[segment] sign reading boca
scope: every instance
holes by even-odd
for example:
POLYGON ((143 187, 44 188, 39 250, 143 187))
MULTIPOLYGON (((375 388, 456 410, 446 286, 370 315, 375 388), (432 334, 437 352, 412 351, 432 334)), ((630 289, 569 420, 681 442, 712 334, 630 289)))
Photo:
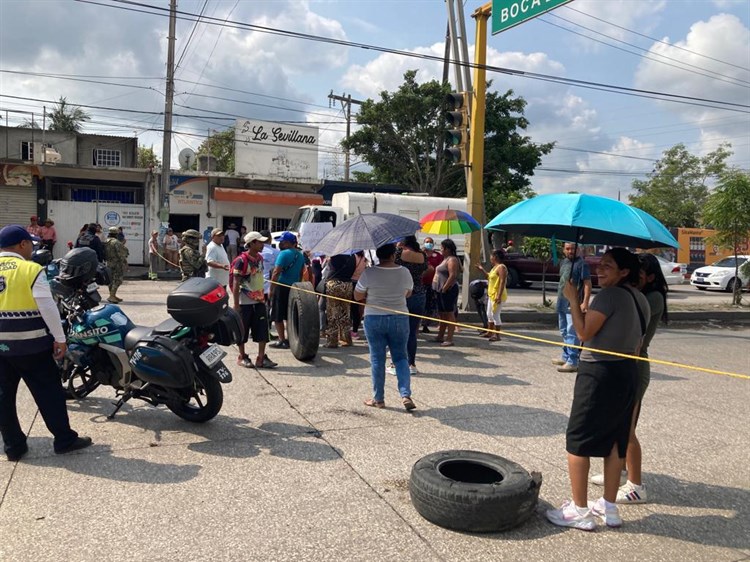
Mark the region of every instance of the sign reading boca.
POLYGON ((493 0, 492 7, 492 35, 499 33, 560 6, 568 3, 573 0, 493 0))

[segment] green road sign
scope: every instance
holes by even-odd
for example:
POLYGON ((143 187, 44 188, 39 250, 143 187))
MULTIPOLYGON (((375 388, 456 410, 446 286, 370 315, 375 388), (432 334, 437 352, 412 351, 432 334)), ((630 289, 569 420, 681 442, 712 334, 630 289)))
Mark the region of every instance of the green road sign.
POLYGON ((573 0, 492 0, 492 35, 499 33, 569 2, 573 0))

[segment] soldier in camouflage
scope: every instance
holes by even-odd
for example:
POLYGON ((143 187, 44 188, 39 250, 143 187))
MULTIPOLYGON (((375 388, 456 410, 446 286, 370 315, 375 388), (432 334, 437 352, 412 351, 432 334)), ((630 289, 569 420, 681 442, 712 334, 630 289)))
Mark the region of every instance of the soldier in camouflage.
POLYGON ((191 277, 204 277, 207 270, 207 265, 204 257, 199 250, 199 243, 201 236, 197 230, 189 229, 183 232, 182 237, 184 245, 179 251, 179 263, 182 275, 182 282, 191 277))
POLYGON ((117 297, 116 292, 122 283, 125 270, 127 266, 127 260, 129 252, 125 245, 118 240, 119 229, 116 227, 109 227, 108 236, 104 246, 104 253, 107 265, 109 267, 111 276, 111 283, 109 286, 109 297, 107 300, 112 303, 116 303, 123 302, 121 298, 117 297))

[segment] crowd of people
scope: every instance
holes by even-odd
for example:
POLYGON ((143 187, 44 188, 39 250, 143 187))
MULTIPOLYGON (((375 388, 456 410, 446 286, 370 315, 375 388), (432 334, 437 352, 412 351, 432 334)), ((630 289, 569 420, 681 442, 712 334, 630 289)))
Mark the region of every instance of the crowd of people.
MULTIPOLYGON (((418 332, 430 332, 430 323, 438 321, 437 335, 431 340, 443 347, 453 346, 459 287, 463 271, 454 241, 442 239, 439 251, 429 236, 421 247, 415 235, 370 251, 321 257, 299 249, 296 235, 286 231, 273 241, 269 231, 240 232, 214 228, 202 238, 208 241, 204 250, 200 248, 201 234, 191 229, 182 232, 177 258, 183 278, 208 276, 227 288, 244 327, 236 364, 245 368, 272 369, 279 365, 268 356, 268 348, 289 349, 286 326, 291 284, 307 279, 318 291, 325 348, 351 347, 363 324, 371 365, 371 395, 363 401, 367 407, 385 408, 386 374, 394 375, 401 404, 408 411, 418 408, 412 396, 411 376, 417 375, 418 332), (253 359, 248 346, 251 339, 258 349, 253 359)), ((546 512, 548 520, 557 525, 593 531, 599 519, 612 528, 623 524, 616 504, 643 503, 648 499, 641 472, 642 452, 636 429, 650 376, 648 361, 636 361, 632 356, 648 357, 648 348, 660 321, 667 321, 667 285, 655 256, 648 254, 636 255, 621 247, 606 251, 597 268, 600 291, 593 297, 590 270, 574 243, 565 243, 558 290, 557 311, 562 344, 560 356, 552 360, 561 373, 577 373, 566 436, 571 498, 560 508, 546 512), (603 458, 603 472, 589 478, 591 457, 603 458), (601 498, 588 501, 588 483, 604 486, 601 498)), ((18 345, 18 359, 6 353, 0 360, 0 396, 4 402, 0 422, 7 458, 19 459, 27 448, 14 419, 15 389, 22 378, 34 391, 50 373, 33 376, 20 365, 30 351, 18 345)), ((487 278, 481 301, 486 322, 481 335, 498 342, 502 307, 508 298, 505 250, 493 250, 489 267, 476 267, 487 278)), ((104 244, 99 236, 101 226, 92 223, 84 226, 74 246, 91 248, 112 269, 109 302, 121 302, 116 294, 127 262, 127 245, 118 228, 109 228, 104 244)), ((91 444, 70 430, 55 391, 35 397, 55 438, 56 451, 65 452, 91 444)), ((56 240, 33 216, 30 227, 5 227, 0 234, 0 260, 22 261, 28 259, 28 243, 33 236, 56 240)), ((48 290, 41 285, 21 300, 27 309, 41 312, 38 322, 47 322, 50 356, 59 356, 65 345, 44 314, 48 290)), ((158 256, 161 245, 166 253, 176 235, 169 229, 160 245, 156 231, 149 241, 149 254, 158 256)), ((0 312, 14 310, 17 297, 0 290, 0 312)))

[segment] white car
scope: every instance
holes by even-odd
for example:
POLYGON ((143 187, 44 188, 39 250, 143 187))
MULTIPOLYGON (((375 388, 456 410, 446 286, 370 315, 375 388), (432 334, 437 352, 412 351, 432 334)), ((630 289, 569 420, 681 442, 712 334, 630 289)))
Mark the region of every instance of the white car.
POLYGON ((747 255, 737 256, 736 262, 734 256, 724 258, 711 265, 696 269, 692 274, 690 284, 702 290, 709 289, 718 289, 733 292, 736 284, 743 286, 747 285, 750 277, 739 274, 740 278, 735 277, 735 265, 741 266, 749 260, 750 256, 747 255))
POLYGON ((687 264, 672 262, 660 256, 656 256, 656 257, 660 264, 663 274, 668 285, 673 285, 685 283, 685 278, 687 274, 687 264))

